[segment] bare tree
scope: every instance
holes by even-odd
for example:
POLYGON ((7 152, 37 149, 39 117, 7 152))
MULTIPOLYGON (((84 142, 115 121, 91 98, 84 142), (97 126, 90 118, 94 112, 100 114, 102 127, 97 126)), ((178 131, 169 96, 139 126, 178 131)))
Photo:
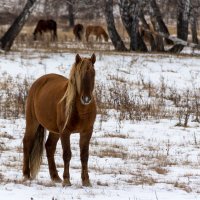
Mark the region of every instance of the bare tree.
POLYGON ((124 44, 122 40, 115 27, 115 25, 113 13, 113 0, 104 0, 105 4, 105 14, 107 25, 107 29, 112 42, 116 50, 121 51, 126 51, 127 49, 124 44))
POLYGON ((200 2, 198 1, 192 1, 191 5, 190 20, 191 29, 192 37, 192 42, 197 44, 199 43, 197 33, 197 28, 198 14, 198 10, 200 6, 200 2))
MULTIPOLYGON (((150 10, 152 11, 151 13, 151 17, 153 24, 155 28, 155 31, 157 28, 157 31, 161 32, 167 35, 170 35, 167 27, 164 22, 162 17, 161 12, 157 3, 156 0, 150 0, 150 10)), ((169 44, 173 44, 172 40, 166 39, 166 43, 169 44)))
POLYGON ((67 0, 68 7, 68 11, 69 25, 71 27, 73 27, 75 23, 74 8, 74 0, 67 0))
POLYGON ((6 51, 9 51, 16 37, 20 32, 27 20, 31 13, 33 9, 33 6, 37 0, 27 0, 27 2, 23 10, 20 14, 15 20, 8 30, 3 36, 0 40, 0 48, 6 51))
POLYGON ((156 51, 156 45, 153 35, 152 35, 150 26, 147 22, 144 16, 144 13, 142 11, 141 9, 140 15, 139 15, 141 23, 145 30, 143 30, 141 27, 141 36, 143 37, 145 34, 150 43, 151 49, 151 51, 156 51), (145 31, 146 30, 150 31, 149 32, 145 31))
POLYGON ((130 38, 130 50, 137 51, 144 51, 144 52, 148 51, 148 50, 139 32, 139 13, 140 13, 142 8, 142 4, 137 0, 130 1, 126 0, 120 0, 119 3, 120 13, 123 24, 130 38))
MULTIPOLYGON (((177 37, 183 40, 187 41, 188 35, 188 29, 189 19, 190 9, 191 1, 189 0, 178 0, 177 9, 177 37)), ((170 50, 170 52, 178 53, 182 51, 184 47, 184 46, 180 44, 175 44, 170 50)))

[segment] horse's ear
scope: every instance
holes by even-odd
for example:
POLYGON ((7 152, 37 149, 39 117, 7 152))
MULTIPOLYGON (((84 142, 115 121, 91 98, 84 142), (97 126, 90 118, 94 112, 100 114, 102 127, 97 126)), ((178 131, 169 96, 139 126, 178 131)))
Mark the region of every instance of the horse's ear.
POLYGON ((94 64, 96 61, 96 57, 94 53, 93 53, 91 57, 91 62, 94 64))
POLYGON ((75 63, 78 64, 81 60, 81 58, 79 54, 77 54, 75 59, 75 63))

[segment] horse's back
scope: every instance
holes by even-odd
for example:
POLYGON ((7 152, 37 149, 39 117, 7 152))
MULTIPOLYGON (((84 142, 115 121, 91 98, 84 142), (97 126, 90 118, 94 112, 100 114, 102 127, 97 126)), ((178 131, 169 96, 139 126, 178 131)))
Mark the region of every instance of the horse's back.
POLYGON ((40 30, 45 30, 43 31, 50 30, 56 30, 57 29, 57 25, 56 21, 52 20, 53 19, 47 20, 42 20, 42 19, 38 21, 37 25, 37 29, 40 30))
POLYGON ((45 20, 41 20, 43 19, 39 20, 36 27, 43 27, 45 23, 45 20))
POLYGON ((51 19, 49 20, 46 21, 46 22, 50 29, 55 30, 57 28, 57 24, 56 21, 55 21, 51 19))
POLYGON ((63 93, 66 91, 68 79, 66 77, 56 74, 46 74, 48 75, 44 75, 36 80, 31 87, 29 93, 31 96, 31 93, 34 93, 34 97, 37 98, 42 94, 42 96, 48 96, 50 95, 55 96, 55 94, 59 97, 65 94, 63 93))
POLYGON ((98 25, 90 25, 86 27, 86 31, 89 32, 96 34, 99 34, 103 31, 105 30, 100 26, 98 25))

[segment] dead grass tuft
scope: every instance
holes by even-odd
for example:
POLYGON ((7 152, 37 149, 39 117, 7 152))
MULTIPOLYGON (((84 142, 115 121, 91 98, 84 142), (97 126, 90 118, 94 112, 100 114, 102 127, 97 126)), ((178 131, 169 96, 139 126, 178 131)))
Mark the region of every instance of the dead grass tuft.
POLYGON ((12 139, 13 141, 14 137, 6 132, 0 132, 0 137, 3 138, 12 139))
POLYGON ((168 170, 162 167, 157 167, 159 166, 151 168, 156 171, 156 173, 164 175, 168 173, 168 170))
POLYGON ((191 186, 190 188, 189 185, 185 183, 177 181, 174 183, 174 187, 179 188, 187 192, 188 193, 192 192, 191 186))

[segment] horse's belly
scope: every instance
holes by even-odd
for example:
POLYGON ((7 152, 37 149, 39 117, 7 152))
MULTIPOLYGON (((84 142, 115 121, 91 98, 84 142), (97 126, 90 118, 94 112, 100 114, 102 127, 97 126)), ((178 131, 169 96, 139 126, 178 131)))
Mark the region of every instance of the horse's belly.
POLYGON ((41 105, 39 106, 36 113, 37 119, 39 123, 49 131, 51 132, 58 133, 59 133, 57 125, 57 120, 55 106, 48 106, 48 103, 47 103, 43 105, 41 105))

